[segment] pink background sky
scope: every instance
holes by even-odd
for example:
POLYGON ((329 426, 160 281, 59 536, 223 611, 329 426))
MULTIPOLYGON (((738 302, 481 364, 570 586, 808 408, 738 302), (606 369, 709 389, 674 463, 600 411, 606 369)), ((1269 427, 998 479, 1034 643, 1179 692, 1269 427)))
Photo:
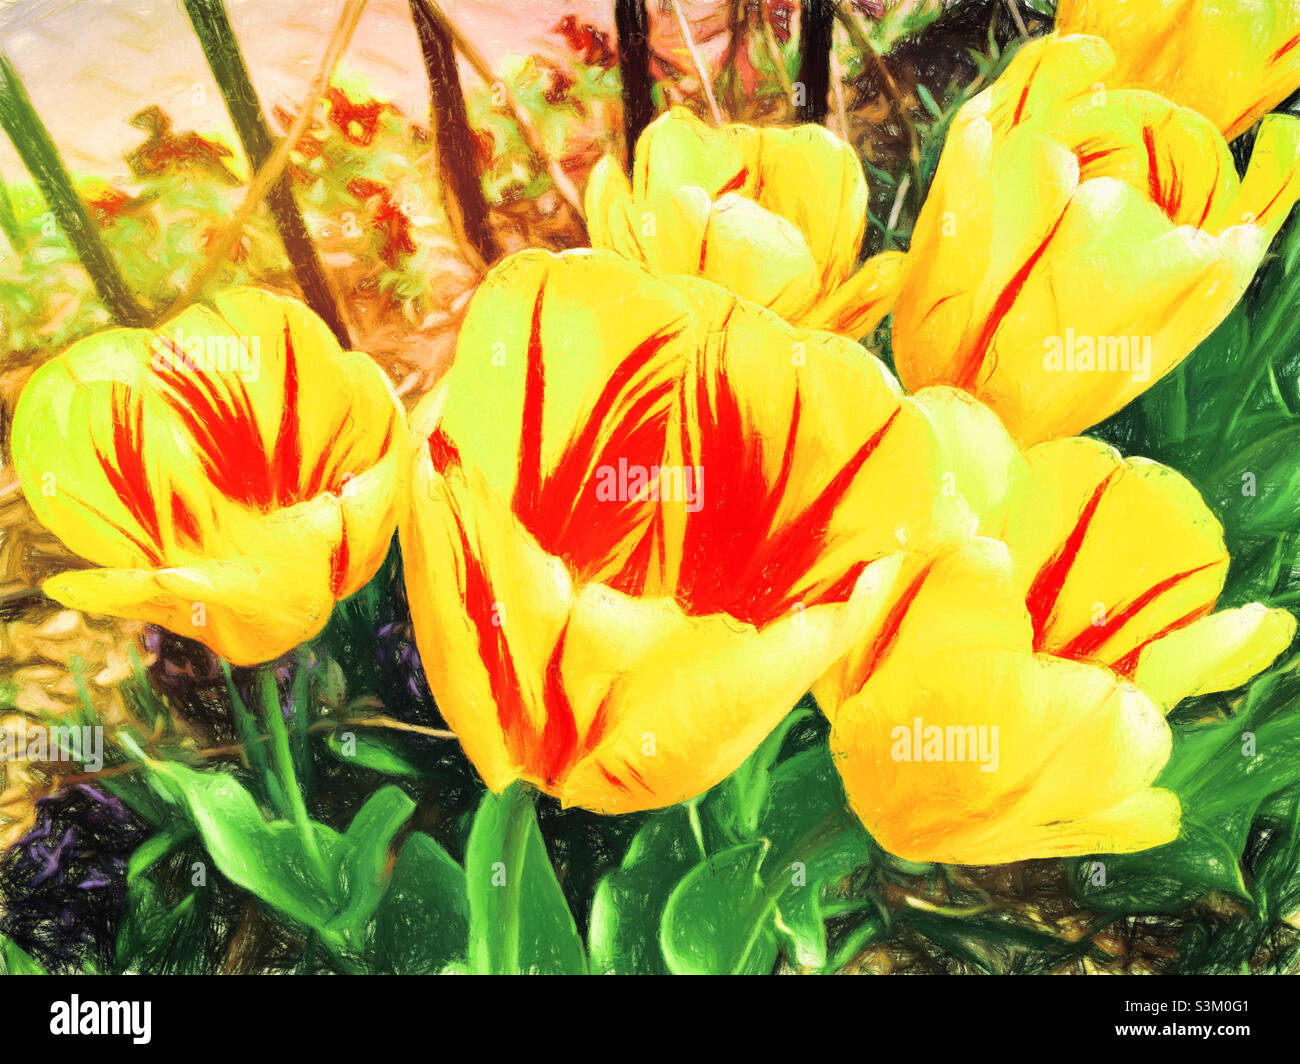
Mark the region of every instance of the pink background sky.
MULTIPOLYGON (((143 140, 144 133, 128 124, 132 113, 156 103, 171 115, 177 128, 224 132, 231 143, 236 143, 224 107, 179 0, 0 0, 0 45, 14 63, 71 170, 108 177, 128 172, 121 156, 143 140)), ((263 104, 297 104, 306 94, 344 0, 227 0, 227 7, 263 104)), ((612 4, 604 0, 442 0, 443 8, 494 67, 508 54, 526 55, 540 45, 559 46, 549 30, 569 12, 612 33, 612 4)), ((428 87, 406 0, 370 0, 339 70, 363 73, 375 90, 412 115, 427 115, 428 87)), ((7 141, 0 137, 0 171, 13 180, 25 176, 7 141)))

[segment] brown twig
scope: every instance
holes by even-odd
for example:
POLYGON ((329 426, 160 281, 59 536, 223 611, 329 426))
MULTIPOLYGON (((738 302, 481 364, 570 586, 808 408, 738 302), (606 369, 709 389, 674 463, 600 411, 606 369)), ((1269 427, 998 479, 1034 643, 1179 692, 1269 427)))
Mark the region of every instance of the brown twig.
POLYGON ((1029 35, 1028 29, 1019 10, 1016 0, 1005 0, 1006 7, 1009 9, 1018 32, 1022 39, 1028 39, 1029 35))
POLYGON ((650 73, 649 30, 648 16, 644 0, 615 0, 615 18, 618 58, 622 89, 625 154, 625 169, 631 175, 637 139, 654 118, 653 88, 655 82, 650 73))
POLYGON ((685 46, 695 68, 715 126, 721 126, 724 120, 713 89, 712 79, 702 56, 699 52, 688 22, 679 0, 668 0, 674 11, 685 46))
POLYGON ((533 120, 522 107, 508 83, 497 77, 480 54, 447 16, 434 0, 417 0, 431 19, 440 24, 458 52, 463 56, 481 79, 502 93, 506 105, 519 127, 521 135, 530 152, 545 165, 559 193, 573 209, 579 218, 585 221, 582 199, 572 181, 557 160, 550 156, 544 148, 540 134, 533 120))
POLYGON ((797 111, 800 121, 819 124, 825 121, 828 111, 828 97, 830 86, 830 63, 836 10, 831 0, 808 0, 803 5, 800 17, 800 61, 798 81, 805 93, 805 103, 797 111))
POLYGON ((430 87, 432 117, 435 130, 438 165, 450 210, 465 242, 472 247, 486 266, 499 258, 500 248, 489 221, 489 205, 484 195, 464 96, 459 77, 456 49, 445 19, 437 18, 425 0, 410 0, 410 8, 420 43, 430 87))

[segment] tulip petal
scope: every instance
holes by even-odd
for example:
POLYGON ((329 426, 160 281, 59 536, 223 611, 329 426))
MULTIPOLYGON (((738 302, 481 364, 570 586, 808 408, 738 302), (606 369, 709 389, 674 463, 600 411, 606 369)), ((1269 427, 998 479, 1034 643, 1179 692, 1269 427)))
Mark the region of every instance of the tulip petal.
POLYGON ((548 556, 474 475, 453 467, 439 472, 430 459, 417 463, 412 509, 401 530, 411 607, 421 658, 441 710, 490 788, 500 791, 516 778, 527 779, 570 803, 609 813, 662 807, 698 795, 733 771, 819 675, 859 637, 885 605, 898 562, 887 558, 866 569, 847 601, 801 609, 759 630, 723 615, 691 617, 670 599, 634 598, 594 583, 576 591, 563 565, 548 556))
MULTIPOLYGON (((868 186, 855 150, 821 126, 803 125, 791 130, 736 124, 713 129, 685 109, 676 106, 650 124, 637 143, 632 183, 633 197, 638 203, 669 195, 684 187, 701 188, 712 202, 733 193, 790 222, 800 233, 816 265, 820 290, 828 293, 847 279, 854 268, 866 222, 868 186)), ((602 204, 618 198, 606 189, 616 187, 612 178, 602 174, 593 203, 602 204)), ((594 232, 603 234, 608 223, 600 221, 594 232)))
POLYGON ((1290 612, 1254 604, 1215 613, 1151 642, 1140 654, 1134 676, 1135 683, 1168 710, 1186 698, 1228 690, 1241 686, 1269 666, 1294 638, 1297 622, 1290 612))
POLYGON ((818 302, 809 312, 799 317, 797 323, 807 328, 822 329, 853 337, 860 337, 870 332, 892 311, 903 284, 906 255, 899 252, 884 252, 869 259, 860 269, 818 302))
POLYGON ((821 284, 819 270, 800 231, 791 223, 749 200, 730 193, 712 202, 702 188, 684 187, 641 200, 626 199, 611 209, 611 219, 605 224, 605 242, 592 237, 593 247, 606 247, 632 260, 642 262, 656 273, 701 277, 727 287, 742 298, 768 307, 786 319, 797 320, 816 298, 821 284))
POLYGON ((1300 118, 1281 114, 1268 116, 1262 123, 1253 148, 1249 167, 1242 184, 1237 216, 1232 222, 1253 222, 1267 231, 1270 236, 1276 233, 1286 220, 1300 195, 1300 118))
POLYGON ((203 479, 201 468, 181 444, 178 433, 161 416, 160 404, 148 394, 149 334, 142 330, 112 329, 76 344, 68 353, 41 366, 24 389, 14 415, 12 456, 23 490, 39 521, 58 532, 71 549, 98 564, 129 567, 159 563, 170 545, 198 536, 197 523, 205 512, 193 490, 203 479))
POLYGON ((360 588, 383 562, 396 524, 396 498, 407 461, 403 414, 381 370, 362 354, 343 352, 323 322, 296 301, 250 289, 233 289, 216 297, 215 308, 193 305, 154 331, 116 329, 85 339, 41 368, 25 389, 15 416, 14 457, 25 492, 39 518, 74 549, 106 570, 65 574, 49 582, 50 593, 79 608, 175 626, 241 665, 274 658, 321 630, 334 600, 360 588), (303 399, 309 372, 329 382, 303 399))
POLYGON ((559 784, 560 800, 610 814, 673 805, 694 797, 734 772, 807 689, 811 678, 829 667, 860 635, 885 605, 899 558, 878 561, 864 572, 857 589, 846 602, 815 606, 756 629, 721 615, 690 617, 668 600, 636 600, 602 587, 589 586, 580 595, 567 632, 561 671, 576 706, 585 702, 598 707, 592 715, 603 724, 600 740, 559 784))
MULTIPOLYGON (((908 860, 982 864, 1096 852, 1127 852, 1168 842, 1178 834, 1178 801, 1150 787, 1170 754, 1171 735, 1160 711, 1143 693, 1105 669, 1029 652, 1022 605, 987 557, 956 554, 938 561, 917 587, 901 619, 894 615, 885 627, 886 645, 876 651, 864 686, 832 713, 831 743, 852 807, 883 847, 908 860)), ((883 637, 879 632, 870 639, 879 649, 883 637)))
POLYGON ((577 583, 602 582, 627 593, 676 597, 691 613, 729 612, 756 625, 830 594, 846 596, 862 564, 931 534, 939 513, 935 492, 937 452, 932 430, 880 363, 844 337, 799 329, 707 282, 681 277, 661 280, 608 252, 573 254, 523 253, 497 269, 476 296, 466 320, 437 435, 500 498, 512 499, 514 511, 543 548, 569 565, 577 583), (817 423, 802 418, 805 409, 818 411, 817 423))
POLYGON ((1035 625, 1035 648, 1061 656, 1104 664, 1128 675, 1136 666, 1137 654, 1152 641, 1209 613, 1223 587, 1229 561, 1221 527, 1192 486, 1172 469, 1141 459, 1125 460, 1100 441, 1077 437, 1040 445, 1027 451, 1025 467, 1012 488, 1002 537, 1015 557, 1016 575, 1035 625))
POLYGON ((1192 227, 1172 228, 1162 211, 1128 185, 1111 178, 1097 178, 1081 184, 1055 234, 1053 252, 1019 289, 1014 307, 994 339, 974 391, 999 414, 1022 445, 1078 432, 1114 413, 1180 363, 1236 304, 1263 256, 1266 242, 1257 226, 1238 226, 1215 238, 1192 227))
POLYGON ((1149 89, 1210 117, 1230 140, 1245 132, 1259 117, 1277 106, 1300 85, 1300 6, 1292 0, 1236 0, 1231 4, 1210 0, 1060 0, 1055 22, 1058 32, 1095 34, 1108 40, 1118 57, 1113 84, 1149 89))
POLYGON ((761 187, 748 195, 761 206, 793 223, 804 235, 815 261, 822 266, 822 288, 830 290, 847 280, 855 266, 866 222, 868 187, 855 149, 820 125, 802 125, 790 130, 767 126, 761 129, 756 164, 761 187))
POLYGON ((1023 461, 1020 450, 995 414, 968 393, 951 387, 935 386, 918 391, 912 398, 929 417, 940 443, 943 494, 960 496, 973 510, 980 534, 991 535, 1000 530, 1011 484, 1023 461))
POLYGON ((601 157, 593 169, 584 194, 584 205, 589 235, 593 248, 611 248, 610 218, 632 198, 631 185, 618 160, 612 154, 601 157))
POLYGON ((222 558, 200 558, 159 569, 106 568, 69 571, 48 579, 42 587, 48 596, 74 609, 148 622, 204 643, 234 665, 248 666, 279 657, 318 634, 329 620, 336 598, 331 569, 331 544, 339 543, 341 514, 337 500, 322 498, 248 525, 231 538, 242 541, 243 553, 222 558))
POLYGON ((437 470, 427 455, 417 459, 410 508, 400 531, 410 608, 422 665, 443 715, 488 786, 498 793, 520 776, 527 764, 542 765, 553 774, 568 766, 553 750, 558 735, 572 742, 579 733, 571 713, 551 689, 551 662, 573 602, 573 585, 561 562, 543 552, 473 471, 437 470), (563 731, 547 730, 549 697, 563 731))

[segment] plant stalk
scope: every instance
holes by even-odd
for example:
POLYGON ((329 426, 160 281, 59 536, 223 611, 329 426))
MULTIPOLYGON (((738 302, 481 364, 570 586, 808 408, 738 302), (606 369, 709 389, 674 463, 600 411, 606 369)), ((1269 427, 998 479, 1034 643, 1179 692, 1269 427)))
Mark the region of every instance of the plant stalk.
POLYGON ((654 118, 653 79, 650 72, 649 21, 644 0, 615 0, 615 18, 618 58, 622 87, 625 153, 625 166, 628 173, 632 172, 636 143, 643 131, 654 118))
POLYGON ((410 7, 419 40, 429 82, 439 170, 463 237, 488 266, 500 256, 500 248, 489 221, 489 205, 483 191, 465 99, 461 84, 454 41, 441 12, 425 0, 410 0, 410 7))
MULTIPOLYGON (((254 173, 261 171, 273 154, 274 142, 222 0, 182 0, 224 100, 231 119, 254 173)), ((325 270, 294 197, 290 177, 283 173, 268 189, 267 202, 306 303, 328 326, 344 348, 350 348, 352 343, 325 270)))
POLYGON ((13 65, 4 53, 0 51, 0 123, 41 192, 61 229, 69 240, 101 299, 118 324, 135 327, 148 325, 151 315, 136 299, 103 241, 99 230, 76 191, 71 177, 56 145, 36 111, 13 65))

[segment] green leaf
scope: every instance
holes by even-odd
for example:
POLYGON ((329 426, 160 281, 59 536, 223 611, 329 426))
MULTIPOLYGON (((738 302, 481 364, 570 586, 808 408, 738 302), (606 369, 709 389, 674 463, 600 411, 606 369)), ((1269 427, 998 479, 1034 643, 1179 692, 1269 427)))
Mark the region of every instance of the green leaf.
MULTIPOLYGON (((341 906, 336 884, 326 880, 322 869, 310 859, 289 820, 267 821, 249 792, 231 775, 219 772, 202 773, 177 763, 150 761, 149 768, 162 793, 181 807, 194 825, 220 871, 238 885, 310 928, 323 929, 341 906)), ((323 825, 314 826, 322 853, 334 855, 341 844, 341 836, 323 825)))
POLYGON ((759 873, 769 848, 765 840, 734 846, 696 865, 674 888, 665 907, 661 931, 661 946, 670 971, 676 974, 770 974, 779 951, 775 922, 776 900, 769 893, 759 873))
POLYGON ((635 835, 619 869, 607 874, 597 886, 592 906, 588 933, 591 971, 602 974, 669 974, 660 943, 660 922, 668 899, 677 883, 699 862, 700 854, 685 806, 678 806, 652 817, 635 835))
POLYGON ((229 774, 213 772, 203 773, 175 763, 149 761, 148 768, 161 793, 180 806, 199 833, 216 866, 229 879, 304 926, 320 932, 327 944, 337 951, 343 944, 341 936, 356 931, 370 916, 382 896, 386 858, 392 838, 413 809, 413 802, 396 787, 385 788, 371 797, 344 836, 317 822, 309 825, 323 862, 308 851, 298 827, 286 820, 267 821, 248 790, 229 774))
POLYGON ((787 953, 796 964, 818 969, 826 963, 827 944, 821 901, 836 891, 842 881, 873 861, 869 836, 847 806, 843 785, 826 746, 804 752, 780 765, 773 774, 768 805, 759 828, 772 845, 768 876, 780 886, 777 928, 787 953))
POLYGON ((0 936, 0 974, 11 975, 43 975, 48 974, 42 966, 27 953, 5 936, 0 936))
POLYGON ((731 973, 770 971, 782 947, 796 966, 819 969, 827 963, 827 947, 822 900, 837 891, 849 876, 871 862, 870 839, 846 805, 842 785, 825 744, 787 759, 771 771, 755 839, 739 843, 699 863, 674 887, 662 917, 661 944, 668 967, 674 972, 731 973))
POLYGON ((1180 909, 1208 891, 1217 890, 1250 902, 1251 896, 1242 876, 1239 859, 1249 821, 1249 815, 1233 817, 1219 825, 1201 825, 1185 817, 1180 837, 1171 844, 1136 854, 1100 855, 1077 862, 1072 873, 1076 895, 1085 906, 1103 911, 1146 912, 1166 912, 1180 909))
POLYGON ((407 838, 394 869, 390 886, 374 917, 374 939, 378 970, 395 974, 435 974, 468 955, 469 911, 465 873, 437 842, 427 835, 416 833, 407 838))
POLYGON ((475 816, 467 845, 466 870, 470 918, 469 968, 480 974, 556 974, 583 973, 586 967, 582 943, 540 834, 529 793, 518 783, 500 795, 486 793, 475 816))
POLYGON ((132 854, 128 863, 128 883, 133 882, 159 860, 193 835, 193 827, 187 824, 167 829, 152 836, 138 847, 132 854))
POLYGON ((414 810, 414 801, 396 786, 387 786, 372 795, 357 813, 343 838, 343 844, 339 849, 338 879, 340 895, 348 900, 341 913, 327 925, 327 930, 350 933, 355 931, 371 917, 382 898, 388 882, 386 869, 389 851, 396 834, 414 810))
POLYGON ((811 708, 797 708, 783 719, 752 755, 728 778, 725 788, 725 795, 734 811, 734 818, 731 822, 740 838, 753 838, 758 830, 759 819, 769 799, 770 775, 787 737, 796 725, 813 715, 811 708))
POLYGON ((332 732, 327 740, 327 748, 338 760, 346 764, 370 769, 386 775, 413 778, 418 778, 424 774, 420 767, 403 755, 398 741, 366 735, 360 728, 356 731, 332 732))
POLYGON ((207 898, 199 891, 191 892, 173 906, 168 905, 157 885, 148 878, 143 876, 131 881, 116 944, 116 965, 119 972, 150 974, 203 974, 209 967, 205 949, 209 932, 207 898))
POLYGON ((1238 714, 1223 723, 1175 729, 1175 750, 1156 784, 1174 790, 1183 806, 1183 826, 1178 840, 1138 854, 1095 856, 1076 863, 1072 872, 1077 896, 1093 908, 1133 911, 1168 911, 1183 907, 1209 891, 1220 891, 1254 905, 1256 900, 1242 872, 1241 861, 1255 818, 1267 799, 1295 785, 1300 754, 1300 712, 1294 706, 1295 677, 1288 662, 1255 681, 1238 714))

